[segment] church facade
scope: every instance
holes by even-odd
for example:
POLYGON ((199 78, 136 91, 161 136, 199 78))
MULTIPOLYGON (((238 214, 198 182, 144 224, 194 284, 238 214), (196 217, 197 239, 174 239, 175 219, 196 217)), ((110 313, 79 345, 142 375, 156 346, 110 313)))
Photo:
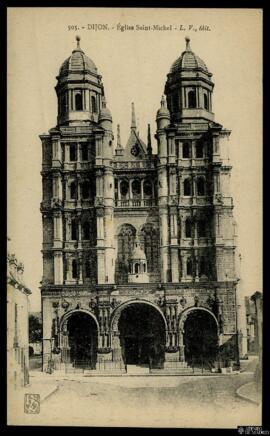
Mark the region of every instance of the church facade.
POLYGON ((43 226, 43 275, 41 288, 43 323, 43 369, 46 370, 49 361, 53 359, 64 365, 96 371, 126 371, 129 365, 145 365, 153 372, 187 371, 198 361, 204 361, 211 367, 239 361, 237 326, 237 275, 235 270, 236 226, 233 216, 233 202, 230 190, 229 131, 214 121, 212 108, 213 78, 204 62, 191 50, 189 38, 186 38, 186 48, 170 68, 156 119, 157 153, 153 153, 150 128, 145 143, 137 131, 134 105, 132 102, 130 135, 125 146, 121 142, 119 125, 116 139, 113 134, 112 116, 106 104, 102 79, 94 63, 82 50, 77 36, 77 46, 61 67, 57 79, 58 114, 56 127, 40 137, 42 144, 42 172, 43 196, 41 207, 43 226))

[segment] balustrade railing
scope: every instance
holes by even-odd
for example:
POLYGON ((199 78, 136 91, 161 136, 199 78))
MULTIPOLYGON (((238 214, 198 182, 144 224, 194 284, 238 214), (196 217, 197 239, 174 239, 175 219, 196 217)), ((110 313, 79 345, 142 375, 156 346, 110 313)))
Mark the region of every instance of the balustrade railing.
POLYGON ((118 207, 146 207, 155 206, 156 204, 154 200, 150 199, 128 199, 126 200, 115 200, 115 206, 118 207))

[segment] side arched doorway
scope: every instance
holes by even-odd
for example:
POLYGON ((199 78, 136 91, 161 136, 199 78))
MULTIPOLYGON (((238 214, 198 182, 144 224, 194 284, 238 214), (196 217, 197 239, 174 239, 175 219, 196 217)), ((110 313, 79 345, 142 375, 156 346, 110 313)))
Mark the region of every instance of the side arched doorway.
POLYGON ((201 364, 202 362, 209 363, 213 362, 216 360, 218 353, 218 329, 217 322, 214 316, 206 310, 194 309, 187 314, 184 324, 184 334, 185 358, 188 364, 201 364))
POLYGON ((91 369, 95 369, 97 357, 97 327, 94 319, 89 315, 87 313, 78 311, 69 316, 65 324, 66 333, 68 337, 69 355, 69 361, 76 367, 82 367, 91 369))
POLYGON ((164 321, 160 313, 155 308, 150 305, 142 303, 132 303, 123 308, 120 315, 118 325, 120 336, 120 342, 123 359, 126 365, 150 366, 150 368, 163 368, 165 357, 165 344, 166 338, 164 321))

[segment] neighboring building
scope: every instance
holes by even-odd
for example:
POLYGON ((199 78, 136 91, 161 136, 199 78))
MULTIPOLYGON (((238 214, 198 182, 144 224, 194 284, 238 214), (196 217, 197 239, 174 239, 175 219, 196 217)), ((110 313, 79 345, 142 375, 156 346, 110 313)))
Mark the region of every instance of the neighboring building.
POLYGON ((263 311, 262 307, 263 303, 263 297, 261 292, 256 292, 249 297, 245 297, 246 313, 247 332, 248 342, 248 352, 251 353, 260 354, 262 351, 262 323, 263 311))
POLYGON ((23 264, 18 262, 14 254, 8 254, 7 265, 7 362, 9 386, 17 388, 27 385, 29 382, 29 352, 28 329, 28 320, 29 302, 28 298, 31 292, 25 285, 23 281, 23 274, 24 268, 23 264))
POLYGON ((43 354, 42 353, 42 343, 41 339, 42 333, 42 316, 41 312, 37 311, 39 312, 30 312, 29 315, 29 357, 39 355, 43 354), (34 330, 31 333, 31 322, 32 322, 34 330))
POLYGON ((256 292, 249 297, 245 297, 246 307, 247 333, 248 333, 248 352, 257 354, 261 357, 262 349, 262 311, 263 297, 261 292, 256 292))
POLYGON ((124 364, 146 364, 157 370, 181 370, 197 359, 239 363, 236 298, 237 276, 235 269, 236 229, 233 217, 233 202, 230 190, 229 131, 214 121, 212 106, 213 83, 211 74, 202 60, 190 50, 190 41, 186 37, 186 49, 170 68, 165 87, 165 93, 156 117, 157 154, 153 153, 149 125, 146 144, 137 131, 134 104, 132 108, 130 135, 126 147, 122 145, 119 125, 115 148, 112 127, 112 116, 106 105, 102 80, 93 61, 84 54, 77 37, 77 47, 60 68, 56 88, 58 107, 57 125, 46 134, 41 135, 43 198, 41 205, 43 225, 43 274, 42 287, 43 341, 43 369, 52 356, 57 356, 58 360, 101 370, 122 369, 124 364))
POLYGON ((257 328, 256 315, 256 311, 254 301, 249 298, 251 297, 245 297, 246 316, 247 330, 248 353, 253 353, 257 354, 258 352, 258 343, 259 342, 254 339, 257 337, 257 328))

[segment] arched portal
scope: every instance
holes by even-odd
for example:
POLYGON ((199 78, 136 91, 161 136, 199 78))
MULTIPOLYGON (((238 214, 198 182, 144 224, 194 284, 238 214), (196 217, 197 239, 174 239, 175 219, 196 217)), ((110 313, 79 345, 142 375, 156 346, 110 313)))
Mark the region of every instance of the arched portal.
POLYGON ((97 326, 95 321, 90 314, 80 311, 76 311, 69 316, 63 326, 65 333, 68 338, 69 360, 76 367, 82 367, 91 369, 95 369, 97 357, 97 326))
POLYGON ((187 314, 184 323, 184 332, 185 360, 189 363, 193 363, 197 361, 212 361, 216 360, 218 351, 218 327, 216 319, 209 311, 198 308, 190 311, 187 314))
POLYGON ((120 344, 122 352, 122 357, 126 365, 146 365, 152 368, 162 368, 164 363, 165 355, 165 349, 166 335, 164 319, 157 309, 154 306, 140 302, 133 302, 130 304, 126 305, 121 311, 118 323, 118 328, 120 335, 120 344))

